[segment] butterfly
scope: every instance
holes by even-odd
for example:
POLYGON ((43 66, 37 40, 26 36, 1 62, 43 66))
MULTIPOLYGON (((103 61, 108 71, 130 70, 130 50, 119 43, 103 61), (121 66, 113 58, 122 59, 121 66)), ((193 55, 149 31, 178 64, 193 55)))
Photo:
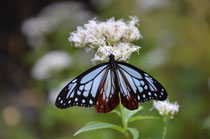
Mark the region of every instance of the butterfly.
POLYGON ((110 53, 108 62, 99 64, 89 69, 68 83, 61 91, 57 97, 55 104, 58 108, 64 109, 69 107, 74 106, 88 107, 95 106, 96 111, 100 113, 106 113, 111 111, 117 107, 121 98, 121 102, 124 107, 130 110, 134 110, 138 108, 138 102, 145 102, 151 100, 151 99, 163 101, 163 100, 167 99, 167 92, 159 82, 147 73, 141 70, 134 66, 124 62, 117 61, 112 53, 111 55, 110 53))

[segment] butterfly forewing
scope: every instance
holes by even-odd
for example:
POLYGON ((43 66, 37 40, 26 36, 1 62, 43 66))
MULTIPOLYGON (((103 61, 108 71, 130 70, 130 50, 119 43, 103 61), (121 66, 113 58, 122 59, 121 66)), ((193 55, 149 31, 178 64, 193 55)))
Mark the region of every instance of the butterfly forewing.
POLYGON ((91 68, 74 79, 64 87, 58 96, 55 103, 58 108, 67 108, 73 106, 77 106, 90 107, 94 105, 95 105, 96 101, 97 101, 98 93, 97 93, 99 89, 101 83, 105 75, 107 67, 107 63, 102 63, 104 64, 101 64, 91 68))
MULTIPOLYGON (((127 92, 133 92, 133 96, 136 97, 134 98, 140 102, 144 102, 148 101, 152 99, 159 100, 164 100, 167 98, 167 94, 165 90, 161 84, 155 80, 155 79, 145 72, 129 64, 122 62, 116 62, 117 64, 117 69, 119 70, 119 74, 121 74, 122 78, 124 81, 127 87, 128 88, 132 90, 127 92)), ((119 84, 122 84, 120 81, 119 84)))

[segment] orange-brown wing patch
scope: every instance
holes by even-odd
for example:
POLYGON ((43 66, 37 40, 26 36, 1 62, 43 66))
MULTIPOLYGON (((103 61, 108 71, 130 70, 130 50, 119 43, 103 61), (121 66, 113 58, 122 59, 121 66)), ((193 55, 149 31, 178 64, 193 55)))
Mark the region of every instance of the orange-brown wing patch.
POLYGON ((132 90, 130 85, 124 74, 118 69, 117 72, 118 78, 118 82, 120 90, 121 102, 123 105, 125 107, 130 110, 134 110, 138 108, 138 102, 134 96, 133 95, 133 90, 132 90))
POLYGON ((103 81, 98 90, 99 95, 98 98, 97 103, 96 101, 95 107, 96 111, 100 113, 106 113, 111 111, 117 107, 119 103, 119 98, 118 93, 119 91, 115 85, 115 78, 114 73, 113 71, 109 69, 106 73, 107 75, 103 76, 105 77, 103 81))

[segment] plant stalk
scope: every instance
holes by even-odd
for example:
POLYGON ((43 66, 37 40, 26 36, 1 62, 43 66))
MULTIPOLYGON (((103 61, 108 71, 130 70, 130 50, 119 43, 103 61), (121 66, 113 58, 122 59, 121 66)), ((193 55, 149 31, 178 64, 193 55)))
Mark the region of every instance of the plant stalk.
POLYGON ((124 109, 121 103, 120 105, 120 110, 122 123, 125 136, 129 139, 129 136, 127 128, 127 123, 125 119, 124 109))
POLYGON ((169 117, 168 116, 164 116, 163 119, 164 126, 163 129, 163 134, 162 139, 165 139, 167 131, 168 121, 169 117))

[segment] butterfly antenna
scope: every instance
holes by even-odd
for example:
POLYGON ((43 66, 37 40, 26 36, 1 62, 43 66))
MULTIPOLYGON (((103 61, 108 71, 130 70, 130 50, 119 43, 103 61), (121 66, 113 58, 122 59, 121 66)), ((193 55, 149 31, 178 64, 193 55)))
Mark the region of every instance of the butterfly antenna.
POLYGON ((115 60, 119 61, 122 57, 121 55, 120 57, 115 60))

